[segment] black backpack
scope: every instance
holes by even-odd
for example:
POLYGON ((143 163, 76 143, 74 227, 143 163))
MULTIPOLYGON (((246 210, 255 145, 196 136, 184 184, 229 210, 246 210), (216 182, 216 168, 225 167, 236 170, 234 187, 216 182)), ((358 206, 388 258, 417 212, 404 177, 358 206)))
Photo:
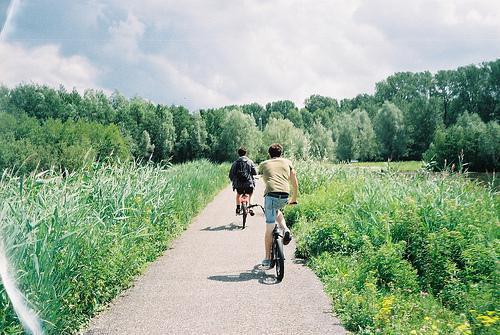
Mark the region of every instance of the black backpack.
POLYGON ((249 182, 252 180, 252 176, 250 171, 251 167, 249 165, 247 161, 241 160, 237 162, 236 171, 236 179, 237 179, 239 183, 244 183, 249 182))

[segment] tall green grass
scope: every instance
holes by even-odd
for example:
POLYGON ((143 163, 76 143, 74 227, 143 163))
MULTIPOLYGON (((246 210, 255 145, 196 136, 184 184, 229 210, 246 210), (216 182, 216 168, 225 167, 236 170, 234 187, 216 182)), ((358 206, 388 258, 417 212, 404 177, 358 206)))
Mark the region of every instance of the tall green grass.
POLYGON ((458 176, 422 172, 414 175, 372 172, 361 169, 347 169, 309 164, 305 165, 297 164, 299 179, 304 186, 299 206, 287 208, 286 216, 297 237, 297 253, 309 259, 309 263, 323 281, 333 299, 334 307, 347 329, 362 334, 498 334, 500 330, 499 307, 499 272, 498 260, 500 230, 499 225, 500 202, 498 194, 477 182, 458 176), (316 174, 325 172, 328 180, 316 174))
POLYGON ((420 161, 397 161, 393 162, 389 161, 387 162, 355 162, 345 165, 346 166, 356 167, 375 168, 379 169, 383 171, 406 172, 418 171, 424 167, 424 163, 420 161))
MULTIPOLYGON (((216 166, 204 160, 175 166, 166 170, 149 166, 139 166, 131 164, 98 167, 93 170, 74 173, 64 178, 50 171, 19 178, 5 172, 0 181, 0 204, 4 219, 0 223, 0 232, 22 291, 40 314, 46 332, 50 334, 70 333, 75 331, 108 302, 131 283, 134 277, 166 249, 170 241, 182 231, 205 204, 209 202, 219 190, 227 184, 227 166, 216 166)), ((23 332, 12 310, 4 290, 0 283, 0 333, 19 334, 23 332)))

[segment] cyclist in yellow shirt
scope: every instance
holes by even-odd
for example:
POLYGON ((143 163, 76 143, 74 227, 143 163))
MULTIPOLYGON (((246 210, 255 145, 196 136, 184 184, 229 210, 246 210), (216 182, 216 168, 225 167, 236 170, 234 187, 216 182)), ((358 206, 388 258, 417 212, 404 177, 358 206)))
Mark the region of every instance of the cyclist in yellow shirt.
POLYGON ((285 219, 280 209, 282 209, 287 203, 292 204, 297 204, 298 186, 298 181, 295 169, 289 160, 281 157, 284 148, 279 144, 272 144, 268 151, 270 158, 259 165, 259 174, 261 174, 265 183, 264 205, 266 222, 265 243, 265 257, 261 264, 264 266, 270 266, 270 258, 272 238, 272 234, 276 221, 281 229, 284 233, 283 244, 287 245, 292 239, 289 228, 286 225, 285 219), (292 192, 290 196, 290 183, 292 187, 292 192))

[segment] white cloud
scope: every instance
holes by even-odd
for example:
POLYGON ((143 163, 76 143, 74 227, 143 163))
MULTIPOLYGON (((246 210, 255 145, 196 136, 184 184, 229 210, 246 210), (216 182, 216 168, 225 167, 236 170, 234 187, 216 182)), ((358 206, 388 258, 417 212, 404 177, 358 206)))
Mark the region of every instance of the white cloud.
POLYGON ((129 12, 127 19, 124 21, 120 21, 110 26, 109 30, 111 42, 105 46, 108 53, 117 54, 124 56, 130 61, 134 61, 141 57, 141 52, 138 47, 138 43, 145 31, 145 24, 139 20, 136 16, 129 12))
MULTIPOLYGON (((157 42, 165 47, 154 55, 155 59, 163 58, 169 65, 169 75, 175 72, 190 80, 174 81, 175 75, 170 80, 181 92, 185 86, 186 95, 192 95, 192 82, 198 83, 194 98, 196 107, 221 105, 224 101, 213 101, 218 97, 227 97, 232 103, 258 102, 263 103, 276 99, 291 99, 300 105, 309 94, 317 93, 339 97, 351 95, 370 90, 373 86, 374 78, 379 79, 388 71, 385 66, 370 67, 369 57, 385 55, 385 51, 376 50, 384 40, 375 30, 367 26, 359 26, 350 20, 360 1, 340 2, 271 1, 249 1, 238 3, 228 1, 206 2, 186 1, 182 6, 174 5, 172 1, 150 2, 145 6, 134 1, 119 2, 143 22, 162 30, 166 38, 157 42), (354 85, 351 78, 357 78, 354 85)), ((142 50, 143 55, 148 55, 148 50, 142 50)))
POLYGON ((177 68, 171 64, 168 60, 163 57, 153 56, 149 56, 144 59, 150 62, 159 70, 157 81, 164 84, 174 89, 179 98, 196 97, 197 101, 202 101, 207 105, 223 105, 233 102, 221 93, 199 82, 183 73, 177 68))
MULTIPOLYGON (((266 102, 279 99, 291 99, 300 105, 310 94, 320 94, 340 98, 373 92, 375 83, 398 71, 439 70, 493 59, 500 55, 500 2, 485 0, 415 0, 410 2, 395 0, 245 0, 241 1, 219 0, 206 1, 194 0, 151 0, 143 2, 132 0, 91 1, 81 6, 83 20, 66 20, 64 30, 71 29, 70 22, 76 22, 80 31, 86 31, 81 25, 87 25, 93 36, 82 34, 82 41, 94 38, 96 43, 72 42, 71 54, 79 53, 88 57, 64 56, 57 49, 49 53, 62 59, 89 69, 87 83, 104 82, 111 89, 117 89, 128 95, 138 94, 165 104, 182 103, 191 108, 203 108, 233 103, 266 102), (98 64, 107 71, 98 72, 93 64, 98 64)), ((74 5, 67 4, 66 10, 75 16, 74 5)), ((32 80, 25 70, 22 80, 32 80)), ((65 40, 60 39, 61 50, 65 50, 65 40)), ((30 54, 35 49, 29 48, 24 51, 30 54)), ((38 32, 31 31, 35 39, 38 32)))
POLYGON ((63 57, 61 54, 58 47, 54 45, 49 45, 28 49, 16 44, 12 44, 4 42, 0 42, 0 77, 0 83, 12 87, 22 82, 32 82, 57 87, 61 84, 68 88, 76 88, 81 91, 87 88, 95 88, 97 79, 100 71, 86 59, 80 56, 63 57))

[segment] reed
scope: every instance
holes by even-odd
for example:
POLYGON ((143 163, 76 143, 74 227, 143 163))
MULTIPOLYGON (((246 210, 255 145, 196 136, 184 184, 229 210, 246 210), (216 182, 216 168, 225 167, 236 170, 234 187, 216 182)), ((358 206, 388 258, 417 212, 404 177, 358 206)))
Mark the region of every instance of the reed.
MULTIPOLYGON (((0 180, 0 203, 5 214, 0 226, 0 233, 20 288, 40 316, 45 332, 49 334, 72 333, 87 322, 89 318, 120 292, 129 286, 134 278, 166 249, 170 241, 182 231, 205 204, 209 202, 219 190, 227 184, 227 166, 214 165, 206 160, 173 166, 167 169, 146 165, 125 164, 96 166, 89 170, 72 173, 63 178, 55 172, 50 171, 18 177, 5 171, 0 180)), ((0 333, 23 334, 22 330, 4 288, 0 283, 0 333)))

